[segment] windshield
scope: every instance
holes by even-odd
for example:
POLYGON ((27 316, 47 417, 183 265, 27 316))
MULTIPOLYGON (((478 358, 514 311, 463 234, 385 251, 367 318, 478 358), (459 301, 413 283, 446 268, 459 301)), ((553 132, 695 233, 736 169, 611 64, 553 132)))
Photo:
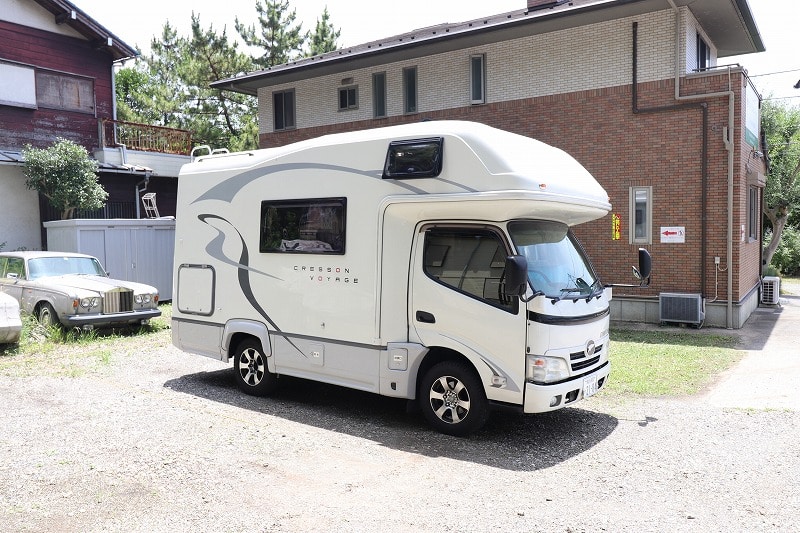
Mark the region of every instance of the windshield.
POLYGON ((47 257, 30 259, 28 263, 28 269, 29 279, 33 280, 37 278, 73 274, 96 275, 103 276, 107 275, 97 260, 91 257, 75 257, 65 256, 63 257, 47 257))
POLYGON ((589 262, 580 246, 565 224, 549 221, 524 220, 510 222, 507 227, 518 253, 526 258, 528 267, 528 279, 534 291, 550 298, 558 299, 587 297, 597 294, 602 288, 589 262))

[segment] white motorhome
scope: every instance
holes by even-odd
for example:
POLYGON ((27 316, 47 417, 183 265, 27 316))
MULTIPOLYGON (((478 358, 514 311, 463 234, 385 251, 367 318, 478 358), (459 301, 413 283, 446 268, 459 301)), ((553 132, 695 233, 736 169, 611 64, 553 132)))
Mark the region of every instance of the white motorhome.
MULTIPOLYGON (((609 376, 609 289, 602 286, 570 227, 606 215, 610 209, 607 193, 580 164, 564 152, 529 138, 471 122, 432 121, 321 137, 277 148, 202 157, 183 167, 179 177, 172 326, 173 342, 179 349, 233 363, 239 388, 253 395, 269 395, 282 375, 311 379, 388 396, 416 400, 431 426, 447 434, 464 435, 482 426, 493 405, 514 406, 529 414, 558 409, 595 394, 609 376)), ((649 255, 641 273, 648 277, 649 255)))

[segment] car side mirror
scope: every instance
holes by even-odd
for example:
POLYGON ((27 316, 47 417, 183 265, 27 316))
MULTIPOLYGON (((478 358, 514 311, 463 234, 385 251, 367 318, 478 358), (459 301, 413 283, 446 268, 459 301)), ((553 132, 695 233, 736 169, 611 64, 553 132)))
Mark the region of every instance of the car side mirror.
POLYGON ((649 251, 643 248, 639 248, 638 255, 639 267, 632 266, 633 274, 640 282, 640 286, 645 287, 649 286, 652 266, 652 260, 649 251))
POLYGON ((519 297, 524 295, 527 290, 527 260, 524 256, 518 255, 507 256, 506 261, 504 275, 505 279, 504 292, 505 296, 514 296, 519 297))

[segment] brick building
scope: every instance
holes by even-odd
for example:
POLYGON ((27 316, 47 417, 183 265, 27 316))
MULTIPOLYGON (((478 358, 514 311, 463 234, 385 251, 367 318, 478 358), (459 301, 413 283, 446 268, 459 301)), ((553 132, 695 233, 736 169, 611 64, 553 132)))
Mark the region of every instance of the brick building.
POLYGON ((461 23, 435 26, 214 83, 215 87, 258 95, 261 147, 276 146, 328 133, 430 119, 461 119, 477 121, 533 137, 563 149, 584 164, 608 191, 613 207, 611 215, 575 229, 605 282, 627 281, 637 247, 649 248, 655 265, 651 288, 645 290, 615 289, 612 311, 614 319, 660 321, 660 293, 695 294, 705 303, 705 324, 739 328, 759 303, 761 260, 761 205, 765 168, 758 126, 760 98, 740 65, 725 66, 721 58, 765 50, 746 0, 529 0, 519 10, 461 23))
POLYGON ((27 144, 41 149, 52 145, 58 137, 66 138, 86 148, 99 162, 99 181, 109 194, 107 204, 97 212, 79 213, 84 218, 136 218, 141 211, 140 196, 145 190, 158 193, 161 215, 174 215, 178 171, 182 163, 189 161, 191 137, 187 131, 116 122, 114 75, 115 64, 137 56, 138 52, 67 0, 0 0, 0 242, 8 251, 19 248, 38 249, 47 247, 42 222, 59 218, 60 214, 35 192, 25 187, 22 152, 27 144))

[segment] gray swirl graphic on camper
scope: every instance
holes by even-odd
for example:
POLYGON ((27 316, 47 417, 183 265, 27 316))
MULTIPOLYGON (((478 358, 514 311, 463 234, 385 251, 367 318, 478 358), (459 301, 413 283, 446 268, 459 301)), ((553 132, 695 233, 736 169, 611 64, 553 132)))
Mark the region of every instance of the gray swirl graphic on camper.
POLYGON ((206 246, 206 252, 212 257, 223 263, 240 269, 244 269, 276 280, 283 281, 283 279, 251 267, 247 264, 243 264, 240 259, 238 260, 228 257, 223 250, 223 245, 226 239, 226 234, 220 229, 210 224, 206 219, 214 219, 224 222, 230 226, 232 230, 236 232, 241 242, 243 249, 243 254, 246 254, 246 245, 244 239, 235 227, 227 220, 217 215, 209 214, 200 214, 198 219, 217 231, 217 236, 212 239, 206 246))
MULTIPOLYGON (((372 179, 381 179, 383 171, 379 170, 362 171, 354 168, 328 164, 316 163, 287 163, 251 169, 233 176, 220 182, 191 202, 192 204, 206 200, 218 200, 230 203, 233 199, 245 186, 258 179, 267 175, 286 171, 309 170, 326 170, 357 174, 372 179)), ((395 180, 384 180, 391 182, 398 187, 417 194, 430 194, 424 190, 404 182, 395 180)), ((452 183, 445 180, 438 180, 448 183, 452 183)))

